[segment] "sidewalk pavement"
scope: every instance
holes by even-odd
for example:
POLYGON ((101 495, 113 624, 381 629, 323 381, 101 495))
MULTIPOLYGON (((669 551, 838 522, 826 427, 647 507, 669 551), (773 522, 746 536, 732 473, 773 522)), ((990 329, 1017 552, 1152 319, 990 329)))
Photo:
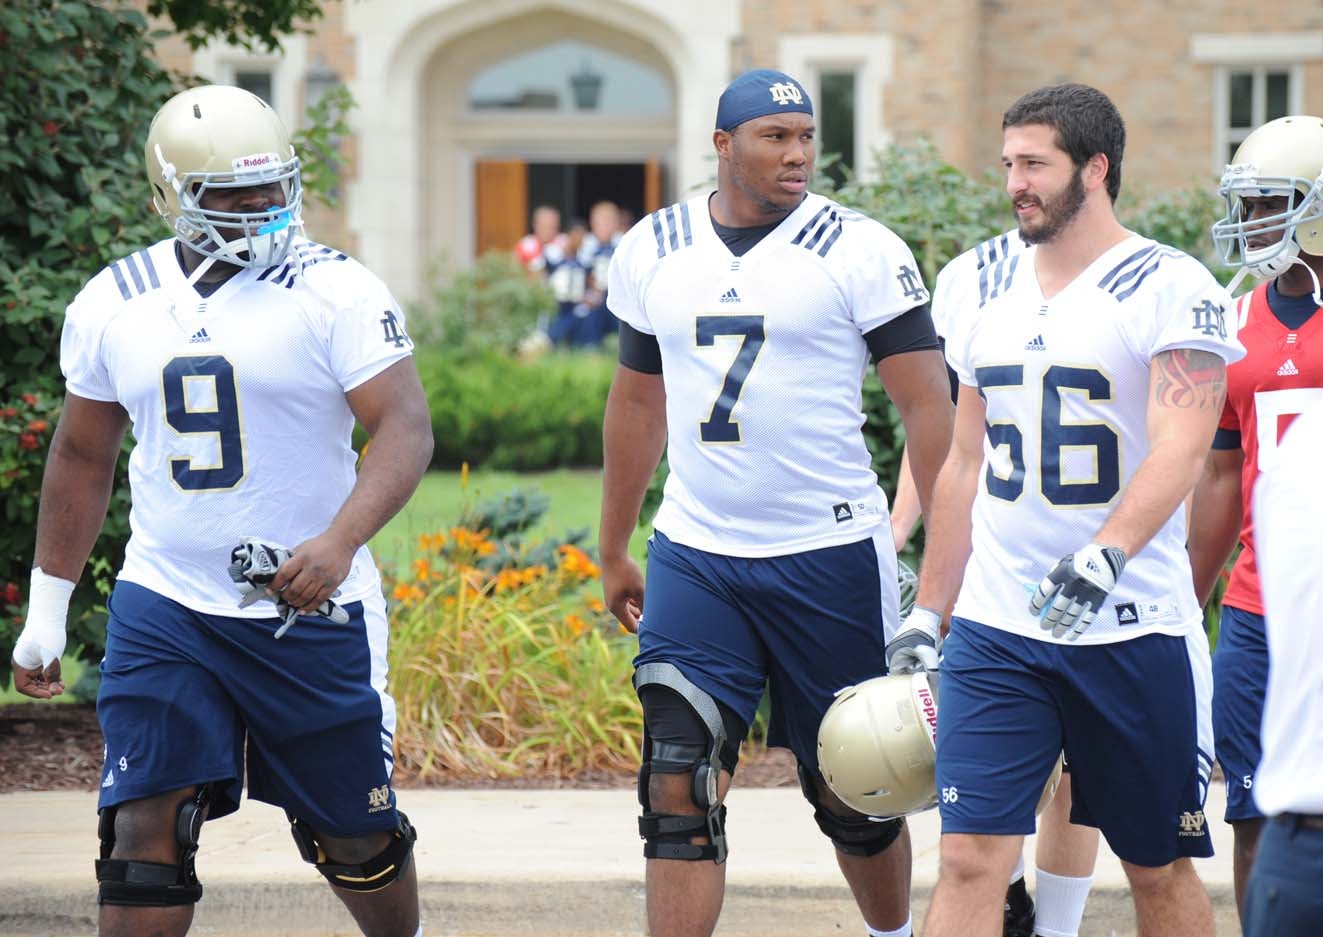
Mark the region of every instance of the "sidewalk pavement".
MULTIPOLYGON (((398 801, 420 832, 415 854, 428 934, 476 935, 522 933, 594 935, 643 933, 643 862, 636 832, 637 803, 632 790, 404 790, 398 801)), ((830 849, 796 787, 772 789, 734 789, 728 797, 731 852, 727 865, 728 896, 718 934, 863 934, 863 928, 830 849)), ((313 869, 298 858, 282 811, 248 800, 237 814, 205 825, 197 871, 208 893, 198 907, 193 933, 224 935, 352 935, 358 933, 313 869)), ((95 793, 46 792, 0 795, 0 934, 51 937, 95 932, 95 793)), ((1133 934, 1128 888, 1120 864, 1103 843, 1082 937, 1133 934)), ((1215 783, 1205 811, 1218 856, 1195 864, 1216 904, 1219 936, 1235 934, 1230 828, 1222 822, 1225 792, 1215 783)), ((911 818, 915 920, 919 920, 938 871, 939 820, 936 810, 911 818)), ((1033 838, 1028 844, 1031 888, 1033 838)))

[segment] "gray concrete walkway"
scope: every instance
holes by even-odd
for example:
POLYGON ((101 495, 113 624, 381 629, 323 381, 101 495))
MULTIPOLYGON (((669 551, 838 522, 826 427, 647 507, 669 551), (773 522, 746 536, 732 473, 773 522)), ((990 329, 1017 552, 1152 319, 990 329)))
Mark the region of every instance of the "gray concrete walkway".
MULTIPOLYGON (((635 836, 637 807, 632 790, 462 791, 414 790, 400 792, 400 803, 420 831, 416 855, 429 937, 521 934, 622 935, 644 933, 641 842, 635 836)), ((817 829, 797 788, 733 790, 729 798, 728 896, 718 935, 823 935, 865 933, 836 867, 833 852, 817 829)), ((238 814, 206 825, 197 867, 207 893, 198 909, 193 933, 201 935, 356 935, 356 930, 313 869, 298 859, 281 811, 249 801, 238 814)), ((0 933, 9 937, 85 935, 95 932, 95 794, 50 792, 0 795, 0 933)), ((1104 845, 1081 937, 1113 937, 1134 934, 1129 898, 1120 864, 1104 845)), ((1230 830, 1221 821, 1224 794, 1215 784, 1206 811, 1218 856, 1196 862, 1218 910, 1218 937, 1238 934, 1231 891, 1230 830)), ((910 820, 914 853, 915 918, 920 920, 937 873, 939 821, 935 810, 910 820)))

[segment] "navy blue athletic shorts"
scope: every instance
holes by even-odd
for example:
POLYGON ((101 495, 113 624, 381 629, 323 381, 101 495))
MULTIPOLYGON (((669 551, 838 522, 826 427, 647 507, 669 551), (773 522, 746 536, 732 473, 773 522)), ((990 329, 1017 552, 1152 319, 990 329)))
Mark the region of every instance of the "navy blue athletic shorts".
POLYGON ((112 593, 97 708, 107 750, 98 808, 205 783, 217 783, 208 817, 224 816, 238 808, 246 758, 249 796, 284 808, 320 832, 344 838, 398 827, 392 787, 394 704, 384 690, 386 625, 383 600, 346 604, 350 621, 342 626, 323 618, 301 618, 279 641, 272 638, 280 619, 246 619, 199 613, 134 583, 120 581, 112 593))
MULTIPOLYGON (((771 702, 769 744, 790 748, 809 770, 817 772, 817 729, 838 690, 886 673, 883 601, 883 581, 890 544, 874 538, 780 557, 747 558, 718 555, 678 544, 656 531, 650 542, 643 616, 639 631, 640 649, 634 663, 672 662, 687 678, 731 709, 749 726, 767 685, 771 702)), ((878 536, 890 536, 885 526, 878 536)))
POLYGON ((1025 835, 1035 831, 1034 807, 1061 751, 1071 765, 1072 822, 1098 827, 1117 856, 1138 866, 1160 867, 1182 856, 1206 857, 1213 853, 1203 809, 1211 767, 1210 673, 1206 639, 1201 631, 1184 638, 1153 634, 1110 644, 1078 646, 1034 639, 956 617, 943 648, 938 711, 936 776, 943 833, 1025 835))
POLYGON ((1256 857, 1245 895, 1244 937, 1316 937, 1323 932, 1323 890, 1319 888, 1323 867, 1323 829, 1307 824, 1304 819, 1289 814, 1274 818, 1265 825, 1258 844, 1256 857))
POLYGON ((1263 616, 1225 605, 1222 609, 1218 642, 1213 658, 1214 695, 1212 711, 1216 754, 1226 781, 1226 822, 1263 818, 1253 799, 1254 775, 1262 756, 1261 729, 1268 674, 1268 650, 1263 616))

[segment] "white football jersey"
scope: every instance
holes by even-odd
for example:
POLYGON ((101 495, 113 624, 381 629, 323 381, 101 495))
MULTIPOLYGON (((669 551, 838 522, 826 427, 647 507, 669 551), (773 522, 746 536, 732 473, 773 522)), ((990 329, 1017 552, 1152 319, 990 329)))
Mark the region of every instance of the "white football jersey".
POLYGON ((1003 285, 1012 282, 1022 254, 1027 247, 1016 228, 978 244, 949 261, 937 275, 934 286, 931 312, 937 334, 945 339, 959 309, 970 303, 981 305, 998 295, 1003 285))
POLYGON ((667 399, 669 476, 655 526, 676 542, 714 553, 753 557, 782 555, 862 540, 887 522, 887 508, 864 441, 861 385, 870 357, 863 335, 929 300, 911 251, 885 226, 813 194, 741 258, 733 255, 714 230, 705 194, 644 217, 621 241, 610 270, 609 305, 616 316, 659 341, 667 399))
MULTIPOLYGON (((1043 298, 1034 270, 1036 248, 1031 246, 983 268, 967 267, 966 300, 945 310, 947 359, 963 384, 978 388, 987 408, 984 459, 972 515, 972 549, 954 614, 1029 637, 1051 640, 1027 606, 1036 585, 1062 557, 1090 543, 1120 500, 1121 493, 1149 451, 1146 422, 1150 361, 1160 352, 1180 347, 1216 353, 1230 363, 1242 357, 1229 295, 1201 264, 1178 250, 1133 235, 1106 252, 1050 301, 1043 298)), ((1109 643, 1155 632, 1180 635, 1202 624, 1186 553, 1184 512, 1178 510, 1129 564, 1079 644, 1109 643)))
MULTIPOLYGON (((239 593, 227 572, 232 547, 250 535, 290 547, 325 531, 356 483, 355 458, 350 442, 354 419, 344 395, 412 352, 401 310, 382 282, 342 252, 305 240, 296 242, 290 259, 275 268, 242 270, 205 299, 188 285, 175 254, 175 239, 168 239, 111 264, 88 283, 68 308, 61 344, 61 363, 69 393, 94 400, 119 402, 129 414, 135 445, 130 458, 131 534, 120 576, 201 612, 244 617, 273 617, 274 605, 264 602, 238 610, 239 593)), ((349 603, 380 591, 379 576, 366 546, 358 550, 337 601, 349 603)))

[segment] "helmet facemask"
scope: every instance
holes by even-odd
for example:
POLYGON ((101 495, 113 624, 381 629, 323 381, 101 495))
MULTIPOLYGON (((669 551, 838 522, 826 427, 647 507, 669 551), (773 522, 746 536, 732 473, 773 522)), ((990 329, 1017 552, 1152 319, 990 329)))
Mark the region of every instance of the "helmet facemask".
POLYGON ((1313 180, 1297 177, 1262 177, 1252 164, 1230 165, 1223 175, 1219 191, 1226 201, 1226 215, 1213 225, 1212 236, 1224 264, 1243 268, 1260 279, 1276 277, 1296 262, 1302 247, 1297 231, 1299 225, 1323 221, 1323 173, 1313 180), (1287 197, 1287 207, 1284 211, 1251 220, 1247 218, 1243 198, 1248 197, 1274 197, 1287 197), (1270 245, 1255 249, 1250 247, 1249 239, 1261 240, 1273 234, 1279 235, 1270 245))
POLYGON ((236 159, 234 172, 191 172, 177 176, 158 145, 154 154, 160 163, 163 178, 174 190, 180 208, 172 229, 191 249, 204 256, 241 267, 264 268, 280 263, 285 257, 294 238, 302 225, 301 211, 302 191, 298 158, 293 156, 282 161, 277 154, 260 154, 236 159), (259 212, 229 212, 201 207, 203 198, 209 191, 264 186, 275 183, 281 185, 285 206, 272 205, 259 212))

